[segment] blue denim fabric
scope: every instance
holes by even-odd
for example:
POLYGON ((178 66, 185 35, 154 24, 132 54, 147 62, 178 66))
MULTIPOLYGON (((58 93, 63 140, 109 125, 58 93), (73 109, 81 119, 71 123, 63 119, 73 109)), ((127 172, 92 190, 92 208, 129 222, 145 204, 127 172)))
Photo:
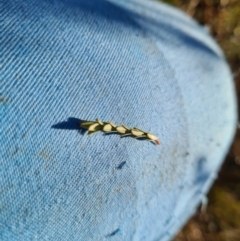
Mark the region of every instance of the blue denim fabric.
POLYGON ((32 241, 36 240, 65 241, 150 241, 169 240, 195 211, 198 204, 203 200, 213 181, 232 140, 236 123, 236 106, 231 74, 221 51, 204 28, 177 10, 152 1, 54 0, 2 0, 0 7, 1 32, 0 115, 1 140, 0 147, 0 241, 32 241), (157 146, 147 141, 140 141, 130 137, 121 138, 117 135, 104 135, 100 133, 90 136, 79 131, 79 119, 92 120, 97 119, 140 128, 153 133, 160 138, 161 145, 157 146))

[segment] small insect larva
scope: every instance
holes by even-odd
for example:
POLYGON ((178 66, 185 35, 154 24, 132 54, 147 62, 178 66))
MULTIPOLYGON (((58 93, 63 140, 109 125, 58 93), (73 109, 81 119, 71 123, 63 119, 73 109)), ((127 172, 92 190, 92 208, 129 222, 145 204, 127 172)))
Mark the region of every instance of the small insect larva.
POLYGON ((117 133, 121 135, 121 137, 129 135, 137 139, 138 138, 140 138, 146 140, 155 142, 158 145, 160 145, 160 142, 156 136, 150 133, 144 131, 140 129, 135 127, 131 129, 128 127, 124 125, 117 126, 111 122, 102 122, 101 120, 97 119, 95 120, 97 121, 81 121, 80 126, 83 128, 88 130, 88 135, 94 134, 95 133, 99 131, 103 131, 105 133, 117 133))

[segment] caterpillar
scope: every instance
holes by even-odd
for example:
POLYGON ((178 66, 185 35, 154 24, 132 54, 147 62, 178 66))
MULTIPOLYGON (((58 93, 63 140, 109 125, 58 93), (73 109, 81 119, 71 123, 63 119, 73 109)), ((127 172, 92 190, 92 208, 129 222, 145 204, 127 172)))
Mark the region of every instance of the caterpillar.
POLYGON ((131 129, 125 125, 122 125, 118 126, 111 122, 112 121, 104 122, 100 121, 102 120, 96 119, 96 121, 81 121, 80 123, 80 127, 81 127, 88 130, 88 135, 94 134, 95 133, 99 131, 101 131, 105 133, 117 133, 121 135, 121 137, 128 136, 132 136, 132 137, 137 139, 140 138, 146 140, 151 141, 157 144, 158 145, 160 145, 160 142, 156 136, 150 133, 144 131, 140 129, 135 127, 131 129))

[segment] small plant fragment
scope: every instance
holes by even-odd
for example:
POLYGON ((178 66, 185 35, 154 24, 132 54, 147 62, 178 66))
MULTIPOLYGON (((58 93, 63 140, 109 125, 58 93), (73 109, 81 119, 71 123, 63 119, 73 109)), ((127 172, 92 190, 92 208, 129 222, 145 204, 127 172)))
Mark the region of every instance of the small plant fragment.
POLYGON ((82 121, 80 124, 81 127, 88 130, 88 135, 94 134, 95 133, 99 131, 101 131, 105 133, 116 133, 121 135, 121 137, 126 136, 131 136, 134 138, 140 138, 146 140, 155 142, 158 145, 160 145, 160 142, 156 136, 150 133, 144 131, 140 129, 135 127, 131 129, 128 127, 124 125, 122 125, 118 126, 109 121, 110 122, 103 122, 98 119, 95 120, 97 121, 82 121))

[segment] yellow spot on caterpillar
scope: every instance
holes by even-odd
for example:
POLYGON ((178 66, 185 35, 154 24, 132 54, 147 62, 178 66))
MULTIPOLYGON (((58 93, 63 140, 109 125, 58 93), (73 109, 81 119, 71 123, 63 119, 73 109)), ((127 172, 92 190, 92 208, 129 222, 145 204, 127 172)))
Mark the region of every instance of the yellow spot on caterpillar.
POLYGON ((95 123, 95 124, 90 125, 88 129, 89 132, 93 131, 97 131, 101 129, 102 128, 98 128, 100 127, 99 123, 95 123))
POLYGON ((145 132, 140 131, 137 129, 132 129, 131 132, 135 137, 139 137, 145 134, 143 133, 145 132))
POLYGON ((116 130, 121 134, 125 134, 127 130, 125 130, 127 129, 122 126, 118 126, 117 128, 116 126, 116 130))
POLYGON ((112 128, 113 127, 109 124, 105 124, 107 125, 104 125, 103 130, 105 132, 111 132, 112 128))

